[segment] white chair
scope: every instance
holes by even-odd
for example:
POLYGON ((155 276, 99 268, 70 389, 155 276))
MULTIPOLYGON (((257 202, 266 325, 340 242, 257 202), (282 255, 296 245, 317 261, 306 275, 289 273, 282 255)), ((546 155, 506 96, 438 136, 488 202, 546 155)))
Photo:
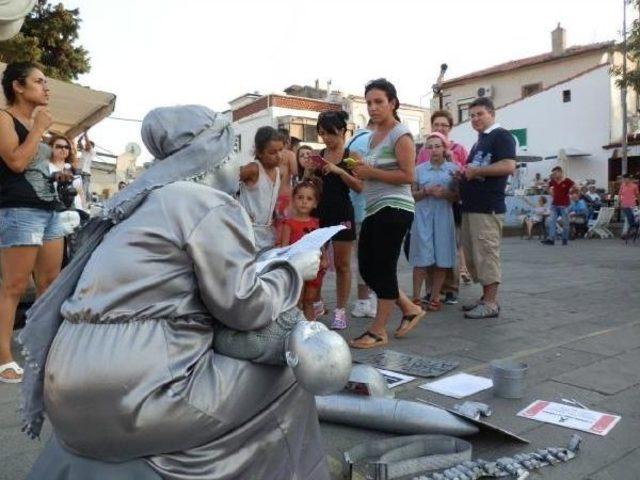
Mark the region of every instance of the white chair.
POLYGON ((589 228, 584 238, 592 238, 596 235, 601 238, 613 238, 613 234, 608 227, 614 214, 615 209, 612 207, 601 207, 595 220, 591 220, 589 223, 589 228))

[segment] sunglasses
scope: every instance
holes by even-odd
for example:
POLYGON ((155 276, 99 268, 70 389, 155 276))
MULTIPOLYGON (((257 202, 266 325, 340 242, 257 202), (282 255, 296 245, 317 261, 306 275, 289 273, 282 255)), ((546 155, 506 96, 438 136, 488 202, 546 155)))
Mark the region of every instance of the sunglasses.
POLYGON ((53 146, 55 147, 53 148, 57 149, 61 149, 70 150, 70 146, 66 145, 57 144, 53 146))

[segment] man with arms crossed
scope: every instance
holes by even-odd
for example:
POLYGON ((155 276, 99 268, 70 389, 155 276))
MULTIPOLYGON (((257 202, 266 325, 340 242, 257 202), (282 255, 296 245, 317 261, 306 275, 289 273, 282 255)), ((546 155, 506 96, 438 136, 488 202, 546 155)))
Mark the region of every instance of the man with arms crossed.
POLYGON ((491 100, 481 96, 471 103, 469 113, 472 127, 479 133, 478 140, 470 151, 465 172, 461 175, 460 192, 462 207, 462 217, 461 236, 463 249, 469 271, 474 281, 482 284, 483 294, 481 299, 471 304, 463 306, 466 318, 489 318, 498 316, 500 309, 497 300, 498 287, 501 281, 500 253, 503 221, 506 209, 505 200, 505 192, 508 176, 515 172, 515 140, 509 132, 495 123, 495 109, 491 100))

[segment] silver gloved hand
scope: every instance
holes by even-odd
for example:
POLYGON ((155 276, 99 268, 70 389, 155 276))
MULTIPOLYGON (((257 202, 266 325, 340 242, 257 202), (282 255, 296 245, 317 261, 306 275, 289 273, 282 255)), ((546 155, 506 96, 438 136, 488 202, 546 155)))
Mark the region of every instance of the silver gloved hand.
POLYGON ((294 255, 288 261, 300 275, 303 280, 308 281, 315 279, 317 276, 320 265, 321 251, 316 249, 315 251, 305 252, 294 255))

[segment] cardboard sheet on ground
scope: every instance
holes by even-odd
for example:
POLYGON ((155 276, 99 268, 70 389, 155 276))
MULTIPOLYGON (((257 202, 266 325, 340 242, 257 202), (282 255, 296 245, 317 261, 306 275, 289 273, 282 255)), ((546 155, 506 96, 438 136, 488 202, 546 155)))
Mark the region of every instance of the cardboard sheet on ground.
POLYGON ((489 388, 493 386, 492 380, 488 378, 463 373, 459 373, 439 380, 421 385, 418 387, 436 393, 455 398, 463 398, 489 388))
POLYGON ((413 381, 416 377, 411 376, 400 373, 382 369, 378 368, 377 370, 382 374, 389 388, 393 388, 406 383, 413 381))
POLYGON ((260 254, 257 259, 256 268, 257 272, 261 272, 270 264, 277 261, 286 260, 297 254, 309 251, 318 250, 336 234, 347 227, 341 225, 331 227, 319 228, 307 234, 296 242, 286 247, 276 248, 268 250, 260 254))
POLYGON ((374 367, 392 371, 427 378, 437 377, 457 367, 459 362, 406 354, 390 350, 384 350, 380 352, 363 351, 359 350, 352 352, 353 361, 373 365, 374 367))
POLYGON ((538 400, 516 414, 519 416, 542 422, 553 424, 602 436, 607 435, 622 417, 595 411, 553 402, 538 400))

